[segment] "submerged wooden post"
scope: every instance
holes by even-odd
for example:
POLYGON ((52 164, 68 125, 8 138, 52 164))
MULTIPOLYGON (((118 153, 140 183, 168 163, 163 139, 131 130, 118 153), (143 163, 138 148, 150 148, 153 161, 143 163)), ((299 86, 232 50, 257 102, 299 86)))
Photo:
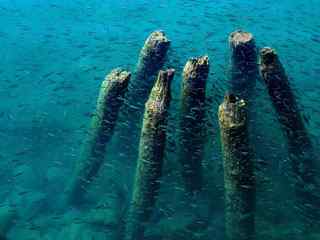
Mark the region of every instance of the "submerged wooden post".
POLYGON ((125 240, 143 240, 145 225, 149 220, 155 204, 160 185, 160 180, 162 169, 166 137, 166 129, 168 110, 171 97, 170 92, 170 85, 174 75, 174 70, 171 69, 166 71, 160 71, 158 78, 151 92, 149 99, 146 103, 142 129, 140 138, 139 153, 137 166, 134 183, 132 201, 127 221, 125 233, 125 240))
POLYGON ((106 149, 106 145, 111 138, 112 137, 118 114, 121 105, 122 105, 124 96, 127 89, 131 74, 130 73, 119 68, 112 70, 111 72, 102 83, 100 90, 99 96, 97 101, 96 112, 92 118, 88 138, 85 142, 83 148, 80 158, 76 165, 74 173, 70 183, 67 189, 68 199, 69 203, 76 204, 74 205, 81 204, 87 187, 95 176, 96 176, 104 161, 104 156, 106 149))
POLYGON ((143 48, 141 49, 136 69, 129 86, 129 91, 126 97, 127 104, 123 114, 125 118, 126 125, 121 128, 121 137, 122 145, 126 146, 125 151, 127 151, 126 158, 131 155, 135 161, 137 153, 136 147, 138 144, 141 127, 140 126, 143 114, 145 102, 147 101, 150 92, 155 82, 158 73, 165 61, 170 42, 163 31, 153 31, 145 42, 143 48))
POLYGON ((179 138, 178 156, 179 160, 182 165, 182 173, 185 183, 186 190, 191 193, 201 190, 202 184, 202 161, 204 153, 205 133, 205 91, 206 83, 209 71, 209 60, 207 56, 189 59, 183 70, 182 95, 181 100, 179 138))
POLYGON ((11 227, 16 223, 13 223, 17 220, 18 216, 17 211, 11 207, 7 205, 6 205, 0 208, 0 240, 7 240, 6 234, 10 231, 11 227))
POLYGON ((298 199, 298 207, 305 221, 320 224, 320 195, 317 191, 319 184, 317 177, 317 171, 314 161, 316 158, 312 143, 303 121, 301 114, 298 108, 295 96, 290 86, 288 78, 275 50, 266 46, 260 52, 261 63, 260 67, 261 75, 266 85, 274 107, 278 115, 278 119, 287 138, 289 156, 295 180, 295 189, 298 199))
POLYGON ((229 240, 253 240, 255 233, 255 185, 254 166, 249 143, 247 124, 247 107, 245 101, 238 98, 231 94, 227 94, 225 97, 224 102, 220 105, 218 114, 221 134, 221 140, 224 162, 224 175, 225 197, 225 217, 226 239, 229 240))
POLYGON ((142 106, 142 112, 145 103, 154 84, 156 79, 156 76, 163 65, 170 45, 170 42, 163 31, 155 31, 150 34, 145 43, 140 53, 135 75, 130 85, 130 90, 134 91, 130 97, 134 97, 135 101, 130 104, 142 106))
POLYGON ((258 55, 256 46, 255 41, 252 34, 244 31, 238 30, 239 31, 232 32, 229 37, 229 42, 232 53, 231 60, 231 92, 236 95, 240 98, 248 102, 254 91, 256 85, 256 81, 259 75, 259 72, 257 60, 257 55, 258 55))

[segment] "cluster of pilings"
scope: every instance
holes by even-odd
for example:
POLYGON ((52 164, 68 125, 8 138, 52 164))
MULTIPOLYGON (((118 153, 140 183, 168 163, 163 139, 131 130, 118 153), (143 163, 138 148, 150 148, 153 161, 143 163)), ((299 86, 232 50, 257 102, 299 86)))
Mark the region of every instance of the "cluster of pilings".
MULTIPOLYGON (((244 31, 236 31, 230 34, 229 40, 231 52, 231 87, 219 108, 218 113, 223 159, 225 195, 225 218, 226 240, 248 240, 255 239, 256 188, 254 167, 255 161, 248 135, 252 109, 250 109, 257 79, 261 77, 264 81, 284 133, 287 138, 289 156, 295 178, 294 183, 297 201, 301 215, 308 219, 319 221, 319 198, 314 190, 318 187, 314 162, 314 153, 310 138, 305 127, 287 76, 275 50, 271 48, 261 48, 260 53, 260 64, 258 64, 259 53, 252 34, 244 31)), ((136 71, 131 81, 129 72, 121 69, 113 70, 102 84, 98 100, 96 113, 93 117, 87 140, 84 144, 82 153, 67 189, 68 202, 78 207, 85 201, 84 196, 90 183, 97 174, 105 159, 106 146, 112 137, 120 109, 125 99, 130 101, 131 106, 127 109, 129 126, 125 135, 132 136, 133 143, 139 135, 141 140, 137 148, 137 159, 131 203, 127 215, 124 231, 124 240, 143 240, 145 228, 150 219, 159 192, 165 151, 167 124, 171 95, 170 85, 175 74, 174 69, 162 70, 170 42, 162 31, 156 31, 150 35, 141 51, 136 71)), ((178 143, 177 160, 181 165, 181 172, 185 185, 186 192, 192 194, 201 191, 203 183, 202 162, 204 155, 205 140, 204 136, 206 116, 205 106, 206 94, 206 86, 209 70, 209 60, 208 55, 189 59, 183 69, 178 130, 179 134, 178 143)))

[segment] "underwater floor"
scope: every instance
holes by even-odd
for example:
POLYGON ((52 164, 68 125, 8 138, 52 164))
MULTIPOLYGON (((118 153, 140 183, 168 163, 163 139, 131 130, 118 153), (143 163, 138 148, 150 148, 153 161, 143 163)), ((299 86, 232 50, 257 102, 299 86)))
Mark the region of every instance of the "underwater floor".
POLYGON ((15 240, 71 240, 92 239, 129 240, 232 239, 249 240, 320 239, 319 187, 320 85, 318 79, 320 75, 320 0, 284 0, 280 1, 196 0, 120 0, 116 1, 88 0, 41 1, 37 0, 1 0, 0 5, 0 52, 2 57, 0 72, 0 174, 2 181, 0 188, 0 239, 15 240), (230 34, 239 29, 252 33, 253 45, 239 52, 236 59, 229 38, 230 34), (101 85, 107 75, 118 66, 131 73, 128 85, 121 82, 122 90, 115 88, 118 75, 109 75, 103 88, 101 85), (162 30, 168 43, 143 44, 151 33, 162 30), (262 59, 262 47, 272 47, 276 52, 276 57, 262 59), (218 111, 221 103, 231 104, 224 108, 231 111, 224 123, 218 111), (228 91, 249 102, 244 111, 239 99, 223 98, 228 91), (245 128, 232 122, 241 120, 245 116, 245 128), (242 67, 255 70, 237 75, 242 67), (174 73, 168 71, 158 75, 159 70, 174 69, 174 73), (231 124, 229 129, 222 128, 226 122, 231 124), (241 79, 238 86, 233 79, 241 79))

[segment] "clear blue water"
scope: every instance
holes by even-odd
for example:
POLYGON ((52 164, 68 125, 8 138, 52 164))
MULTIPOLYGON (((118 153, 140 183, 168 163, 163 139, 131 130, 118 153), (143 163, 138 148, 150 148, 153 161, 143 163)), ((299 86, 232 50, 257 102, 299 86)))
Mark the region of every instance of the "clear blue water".
MULTIPOLYGON (((228 35, 237 28, 253 32, 258 47, 270 46, 276 49, 287 72, 316 151, 319 154, 320 120, 320 84, 318 80, 320 73, 320 0, 249 1, 227 0, 208 1, 174 0, 168 1, 120 0, 116 1, 88 0, 43 1, 37 0, 1 0, 0 5, 0 41, 1 45, 0 92, 0 171, 1 177, 0 194, 1 208, 0 231, 10 239, 118 239, 122 224, 126 218, 126 209, 131 195, 135 164, 130 158, 123 157, 118 126, 106 154, 107 161, 91 188, 91 206, 79 210, 62 202, 64 189, 72 174, 74 165, 81 153, 81 145, 86 135, 91 114, 95 108, 100 85, 106 74, 116 67, 121 66, 134 72, 140 50, 147 36, 154 30, 162 29, 172 42, 165 65, 177 69, 172 86, 172 98, 168 130, 168 140, 160 192, 153 216, 149 223, 147 237, 151 239, 224 239, 223 182, 223 173, 217 110, 225 91, 229 89, 230 51, 228 44, 228 35), (204 163, 207 188, 195 199, 189 199, 184 193, 179 164, 175 162, 175 131, 179 106, 181 76, 183 67, 188 58, 206 54, 210 57, 210 72, 207 85, 208 111, 208 135, 204 163), (96 204, 101 201, 112 202, 110 195, 118 190, 120 196, 103 217, 97 220, 96 204), (209 219, 208 225, 189 228, 196 219, 209 219), (117 214, 111 225, 107 223, 110 212, 117 214), (17 213, 8 220, 8 210, 17 213)), ((317 229, 301 234, 303 223, 296 214, 292 184, 288 177, 290 170, 285 138, 281 130, 265 86, 260 80, 257 85, 256 109, 257 119, 255 123, 257 141, 253 143, 267 164, 257 167, 257 206, 256 219, 257 239, 319 239, 320 233, 317 229)))

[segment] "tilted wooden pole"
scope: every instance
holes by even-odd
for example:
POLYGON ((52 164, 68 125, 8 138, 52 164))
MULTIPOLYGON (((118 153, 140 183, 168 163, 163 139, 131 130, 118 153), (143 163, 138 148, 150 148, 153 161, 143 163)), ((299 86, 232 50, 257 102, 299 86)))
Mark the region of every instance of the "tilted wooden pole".
POLYGON ((191 193, 201 190, 202 186, 202 162, 204 154, 205 138, 205 98, 206 84, 209 71, 209 60, 207 56, 197 58, 193 58, 187 61, 183 71, 183 78, 181 94, 180 123, 178 149, 178 157, 179 161, 182 165, 182 175, 185 182, 186 190, 191 193))
POLYGON ((166 130, 168 110, 171 97, 170 90, 170 85, 174 75, 174 70, 171 69, 166 71, 160 71, 158 78, 153 88, 146 104, 143 122, 143 125, 140 138, 139 153, 134 183, 132 201, 128 216, 125 233, 125 240, 143 240, 144 238, 145 225, 149 220, 155 204, 159 189, 161 176, 166 138, 166 130))
POLYGON ((255 239, 255 181, 254 166, 249 140, 247 122, 247 108, 245 101, 239 99, 232 94, 226 94, 224 101, 220 106, 218 114, 220 127, 222 149, 223 155, 225 199, 225 218, 226 240, 251 240, 255 239))
POLYGON ((232 54, 231 59, 231 92, 236 95, 240 98, 246 101, 250 101, 251 97, 254 93, 256 82, 259 76, 258 61, 257 63, 258 56, 257 49, 253 35, 251 33, 240 30, 232 32, 229 37, 229 42, 232 54))
POLYGON ((319 180, 317 167, 314 161, 316 157, 310 137, 304 124, 303 119, 299 110, 294 93, 292 89, 284 68, 280 61, 277 53, 274 49, 267 47, 260 50, 261 65, 260 66, 261 75, 266 85, 268 92, 278 116, 279 123, 280 123, 287 139, 289 156, 294 176, 295 191, 298 198, 298 207, 303 218, 303 221, 308 222, 313 225, 315 223, 320 224, 320 195, 317 190, 319 187, 319 180))
POLYGON ((83 204, 83 198, 90 183, 97 174, 101 167, 104 161, 106 149, 106 146, 113 134, 117 119, 119 110, 123 103, 123 99, 127 89, 131 74, 119 68, 112 71, 103 82, 101 86, 96 108, 96 112, 92 118, 88 136, 83 146, 81 155, 79 159, 76 163, 74 173, 68 186, 66 191, 68 196, 68 202, 75 205, 83 204))
POLYGON ((153 31, 146 40, 142 49, 141 50, 135 72, 133 75, 129 85, 129 91, 126 97, 126 103, 127 103, 121 112, 125 119, 122 119, 125 123, 120 130, 121 139, 120 140, 122 145, 124 146, 123 151, 124 158, 134 161, 136 160, 138 151, 136 147, 139 141, 139 135, 141 131, 141 126, 145 103, 156 80, 158 72, 164 64, 170 44, 170 40, 168 39, 163 31, 153 31))

